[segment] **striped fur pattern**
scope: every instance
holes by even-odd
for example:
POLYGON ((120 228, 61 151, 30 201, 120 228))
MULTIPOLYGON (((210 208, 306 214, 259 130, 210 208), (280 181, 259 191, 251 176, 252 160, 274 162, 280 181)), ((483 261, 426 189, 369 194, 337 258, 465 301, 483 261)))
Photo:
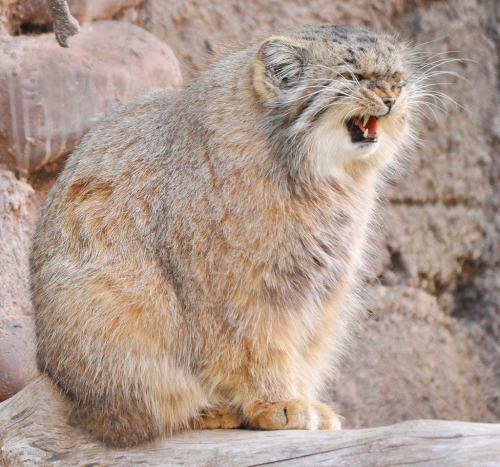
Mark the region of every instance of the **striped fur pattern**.
POLYGON ((127 446, 190 427, 209 428, 247 426, 264 429, 340 429, 339 418, 332 409, 320 403, 321 393, 336 368, 342 350, 363 309, 359 287, 368 230, 384 171, 396 165, 395 154, 412 142, 413 94, 418 86, 411 53, 400 40, 348 26, 324 25, 289 31, 227 54, 207 69, 191 86, 179 92, 155 91, 119 106, 100 121, 82 140, 47 197, 35 237, 31 261, 31 281, 36 320, 39 365, 73 402, 73 418, 109 445, 127 446), (378 117, 377 141, 354 143, 347 127, 348 121, 366 114, 378 117), (388 95, 396 100, 391 109, 383 101, 388 95))

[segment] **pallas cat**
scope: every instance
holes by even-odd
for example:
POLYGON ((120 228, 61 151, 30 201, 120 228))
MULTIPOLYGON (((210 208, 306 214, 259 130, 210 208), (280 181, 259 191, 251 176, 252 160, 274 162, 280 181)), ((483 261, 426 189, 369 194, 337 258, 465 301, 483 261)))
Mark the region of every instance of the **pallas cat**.
POLYGON ((156 90, 119 106, 102 119, 79 143, 46 199, 36 234, 31 259, 31 281, 36 320, 38 365, 71 401, 75 420, 110 445, 127 446, 190 427, 231 428, 242 426, 264 429, 339 429, 340 421, 333 409, 320 402, 325 385, 335 368, 349 332, 360 315, 359 285, 369 229, 383 173, 397 162, 396 155, 410 143, 420 84, 410 49, 401 40, 349 26, 321 25, 284 32, 249 46, 233 50, 208 67, 190 86, 177 92, 156 90))

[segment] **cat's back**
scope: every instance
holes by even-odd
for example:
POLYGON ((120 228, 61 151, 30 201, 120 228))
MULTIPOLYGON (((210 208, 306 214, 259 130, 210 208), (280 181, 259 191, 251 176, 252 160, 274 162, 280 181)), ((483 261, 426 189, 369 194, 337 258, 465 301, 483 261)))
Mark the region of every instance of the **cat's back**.
MULTIPOLYGON (((156 90, 119 106, 108 114, 93 128, 89 131, 69 158, 63 171, 47 196, 34 238, 31 260, 31 287, 34 304, 38 315, 50 309, 63 309, 62 305, 53 306, 48 297, 58 291, 58 298, 64 301, 73 295, 72 304, 80 292, 90 288, 128 291, 125 295, 136 294, 144 285, 141 280, 131 281, 131 275, 141 270, 145 273, 144 280, 158 285, 161 278, 154 263, 156 259, 144 241, 155 236, 150 230, 151 205, 155 190, 153 179, 164 179, 159 161, 166 157, 165 149, 170 137, 169 110, 177 95, 176 91, 156 90)), ((83 296, 80 303, 86 303, 83 296)))
POLYGON ((169 124, 169 110, 177 96, 177 92, 166 90, 155 90, 120 105, 104 116, 85 136, 69 158, 63 170, 50 193, 44 212, 49 209, 54 197, 75 180, 87 178, 88 182, 95 180, 107 181, 115 186, 124 179, 118 176, 125 172, 130 165, 143 162, 142 167, 146 168, 153 158, 159 154, 161 144, 167 139, 169 124))
POLYGON ((69 242, 70 231, 79 228, 82 238, 86 219, 93 218, 95 222, 100 217, 102 223, 114 224, 116 228, 123 223, 124 208, 130 203, 132 198, 137 197, 141 187, 147 187, 149 175, 157 175, 159 169, 157 161, 166 155, 164 149, 169 138, 169 110, 176 97, 176 92, 165 90, 155 90, 119 106, 110 112, 88 132, 68 159, 65 166, 45 201, 35 238, 33 254, 33 261, 40 253, 38 248, 43 248, 45 257, 52 243, 59 252, 65 250, 60 247, 69 242))

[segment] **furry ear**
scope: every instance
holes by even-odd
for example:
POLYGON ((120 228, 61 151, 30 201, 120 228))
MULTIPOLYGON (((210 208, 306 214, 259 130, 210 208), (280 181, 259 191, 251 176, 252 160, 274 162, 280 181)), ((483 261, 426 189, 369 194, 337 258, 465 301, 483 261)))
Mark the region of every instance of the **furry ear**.
POLYGON ((259 95, 265 100, 275 97, 282 92, 294 86, 301 76, 309 54, 308 50, 299 44, 294 42, 288 38, 276 36, 268 39, 262 43, 254 59, 253 66, 253 80, 254 86, 259 95))

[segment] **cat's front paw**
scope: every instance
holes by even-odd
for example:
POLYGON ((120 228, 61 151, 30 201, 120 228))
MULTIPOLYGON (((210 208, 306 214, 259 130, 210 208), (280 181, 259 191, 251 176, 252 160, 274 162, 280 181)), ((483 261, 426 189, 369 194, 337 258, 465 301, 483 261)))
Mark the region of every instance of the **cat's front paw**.
POLYGON ((233 408, 222 406, 224 407, 213 408, 205 411, 198 417, 192 420, 189 425, 193 429, 232 429, 240 427, 243 423, 243 417, 241 413, 233 408))
POLYGON ((272 430, 284 429, 331 430, 339 430, 341 426, 340 418, 331 408, 325 405, 313 403, 303 399, 293 399, 293 400, 281 402, 256 402, 246 407, 246 415, 248 426, 252 428, 272 430))

